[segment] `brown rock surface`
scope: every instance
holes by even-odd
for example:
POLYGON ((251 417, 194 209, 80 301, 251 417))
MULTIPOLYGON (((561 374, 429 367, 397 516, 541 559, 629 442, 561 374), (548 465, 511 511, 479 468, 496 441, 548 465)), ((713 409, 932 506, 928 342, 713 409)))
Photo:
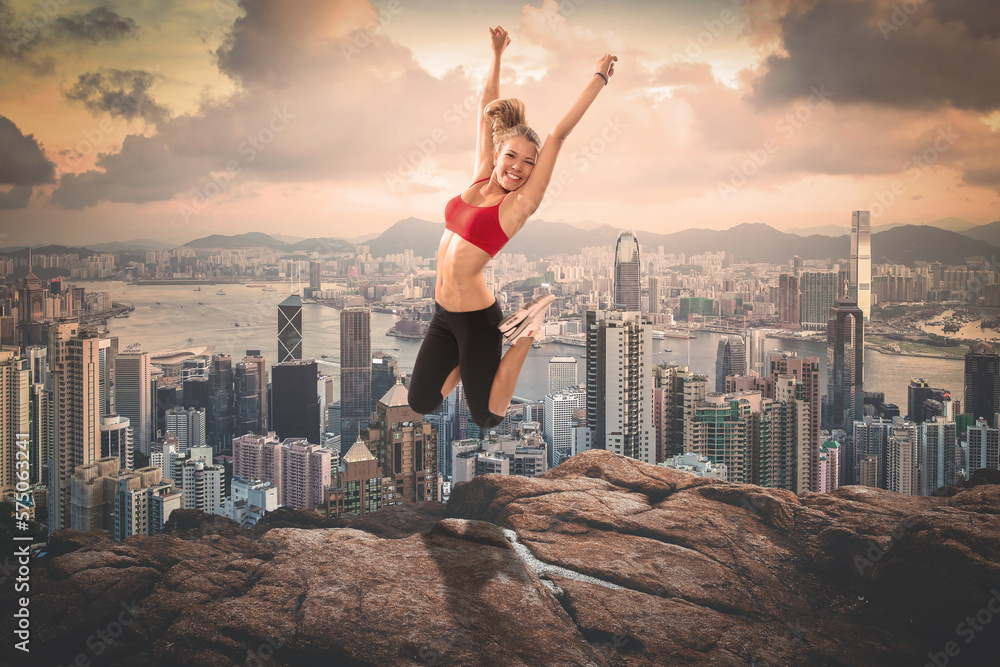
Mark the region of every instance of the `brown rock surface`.
MULTIPOLYGON (((860 486, 806 495, 712 481, 595 451, 575 457, 537 480, 487 476, 457 487, 448 506, 425 503, 380 512, 364 520, 327 521, 285 510, 249 532, 225 520, 178 512, 171 533, 116 543, 106 534, 62 531, 53 537, 45 557, 32 560, 32 665, 71 664, 80 655, 92 665, 689 665, 924 665, 936 653, 953 665, 993 664, 1000 641, 1000 613, 969 638, 958 625, 986 608, 1000 579, 1000 486, 986 484, 957 490, 951 496, 912 498, 860 486), (954 642, 959 654, 945 656, 947 642, 954 642), (512 546, 502 529, 514 531, 518 544, 512 546)), ((5 632, 11 637, 9 601, 4 595, 5 632)))

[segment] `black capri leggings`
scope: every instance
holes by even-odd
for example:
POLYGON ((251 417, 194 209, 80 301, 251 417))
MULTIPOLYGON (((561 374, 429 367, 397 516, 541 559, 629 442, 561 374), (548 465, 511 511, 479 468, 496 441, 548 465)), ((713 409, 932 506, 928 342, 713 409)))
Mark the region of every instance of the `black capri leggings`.
POLYGON ((443 402, 442 389, 446 379, 456 367, 460 367, 460 374, 472 418, 481 428, 493 428, 505 418, 489 411, 489 402, 492 385, 502 355, 502 335, 497 326, 504 316, 501 308, 495 300, 490 307, 478 311, 450 312, 435 302, 435 313, 419 350, 411 376, 408 397, 409 406, 418 413, 427 414, 437 409, 443 402))

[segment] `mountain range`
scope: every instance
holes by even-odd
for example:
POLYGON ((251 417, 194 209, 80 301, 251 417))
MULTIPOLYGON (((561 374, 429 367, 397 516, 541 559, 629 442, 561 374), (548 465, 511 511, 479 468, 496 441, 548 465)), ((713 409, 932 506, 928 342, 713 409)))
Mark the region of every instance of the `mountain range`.
MULTIPOLYGON (((847 258, 850 241, 843 235, 819 234, 803 235, 805 228, 783 232, 761 223, 744 223, 726 230, 691 229, 665 234, 639 230, 637 236, 645 254, 662 245, 666 253, 683 253, 688 256, 710 252, 731 252, 734 262, 785 264, 795 255, 805 260, 834 260, 847 258)), ((942 226, 893 224, 876 228, 872 236, 873 261, 912 265, 916 261, 939 261, 944 264, 959 265, 972 256, 993 257, 1000 253, 1000 221, 964 229, 969 223, 956 217, 939 220, 942 226)), ((442 223, 412 217, 399 221, 377 236, 358 236, 350 240, 330 238, 309 238, 290 243, 258 231, 234 235, 212 235, 192 240, 182 246, 195 249, 234 249, 269 248, 293 256, 297 254, 351 252, 358 246, 366 246, 372 256, 379 257, 411 250, 418 256, 434 257, 443 231, 442 223)), ((505 248, 508 252, 524 254, 530 261, 554 255, 579 253, 585 247, 614 246, 621 230, 608 224, 585 229, 567 223, 530 220, 505 248)), ((44 246, 31 249, 35 253, 77 253, 84 257, 100 252, 139 252, 152 249, 170 249, 170 245, 150 239, 138 239, 131 241, 96 244, 83 248, 44 246)), ((0 255, 25 257, 29 249, 21 247, 0 250, 0 255)))

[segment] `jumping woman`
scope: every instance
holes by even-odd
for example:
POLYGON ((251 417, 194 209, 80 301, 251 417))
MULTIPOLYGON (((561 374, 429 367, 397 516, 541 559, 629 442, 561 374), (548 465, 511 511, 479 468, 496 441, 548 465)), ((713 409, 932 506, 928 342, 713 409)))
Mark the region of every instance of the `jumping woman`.
POLYGON ((462 380, 472 419, 482 428, 493 428, 504 419, 523 364, 533 341, 541 336, 545 315, 555 296, 541 296, 506 318, 484 280, 483 269, 521 228, 540 205, 563 143, 612 76, 616 57, 608 53, 598 61, 597 69, 565 116, 556 124, 542 145, 537 134, 526 125, 524 104, 518 99, 499 99, 500 57, 510 42, 507 30, 490 28, 493 55, 491 70, 480 102, 473 185, 447 203, 445 210, 446 228, 438 249, 435 294, 435 312, 416 359, 408 392, 410 408, 424 415, 436 409, 462 380), (512 345, 501 358, 504 340, 512 345))

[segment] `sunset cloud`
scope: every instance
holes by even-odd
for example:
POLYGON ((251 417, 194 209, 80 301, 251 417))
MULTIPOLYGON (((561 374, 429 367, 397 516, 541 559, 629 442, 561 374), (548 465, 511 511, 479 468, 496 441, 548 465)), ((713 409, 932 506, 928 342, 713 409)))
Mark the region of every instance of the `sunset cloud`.
MULTIPOLYGON (((907 188, 877 222, 924 222, 955 215, 979 224, 1000 218, 1000 118, 997 114, 998 30, 987 2, 929 0, 912 13, 894 17, 888 0, 724 0, 662 4, 633 1, 616 4, 565 2, 499 3, 488 17, 415 2, 224 0, 209 7, 194 0, 180 0, 171 12, 155 4, 111 5, 80 1, 63 7, 18 54, 1 51, 0 89, 11 102, 6 115, 20 137, 38 137, 34 151, 57 171, 32 185, 8 183, 0 201, 15 229, 7 243, 40 228, 32 220, 78 235, 90 227, 135 236, 135 221, 175 233, 265 231, 286 218, 300 236, 353 236, 359 228, 375 233, 410 215, 440 222, 445 202, 472 176, 476 105, 489 59, 488 25, 504 24, 513 35, 501 75, 501 94, 524 100, 530 124, 544 137, 586 85, 601 54, 618 54, 615 76, 568 139, 556 169, 562 185, 551 189, 537 214, 541 219, 600 222, 665 232, 692 226, 723 228, 762 220, 781 228, 844 222, 851 210, 864 209, 897 179, 907 188), (54 39, 72 23, 77 36, 54 39)), ((0 29, 15 25, 34 5, 0 0, 0 29)))

